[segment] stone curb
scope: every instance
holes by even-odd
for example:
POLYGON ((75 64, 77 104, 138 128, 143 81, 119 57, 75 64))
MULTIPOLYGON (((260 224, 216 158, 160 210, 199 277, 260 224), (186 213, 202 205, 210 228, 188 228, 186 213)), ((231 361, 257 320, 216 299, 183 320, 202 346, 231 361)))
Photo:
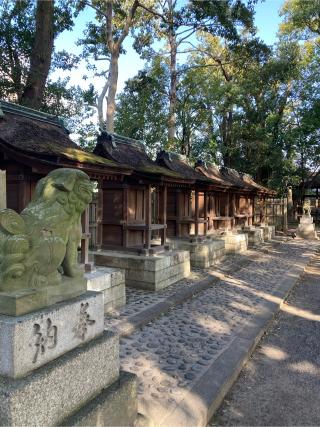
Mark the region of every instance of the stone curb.
MULTIPOLYGON (((195 283, 189 287, 184 289, 180 289, 172 295, 138 313, 133 315, 122 321, 116 326, 111 329, 117 333, 121 337, 130 335, 147 324, 164 314, 168 312, 178 305, 183 303, 201 292, 206 290, 214 284, 218 284, 223 278, 229 274, 228 272, 224 273, 217 273, 217 276, 212 276, 195 283), (218 277, 218 275, 222 276, 224 277, 218 277)), ((232 273, 238 271, 256 261, 259 257, 258 254, 240 265, 239 268, 232 270, 232 273)))
POLYGON ((257 307, 257 314, 253 316, 233 338, 227 347, 216 358, 188 392, 177 408, 161 421, 161 426, 202 427, 206 426, 209 421, 220 405, 240 373, 243 367, 250 357, 262 337, 268 329, 273 319, 280 309, 285 299, 295 286, 314 255, 315 251, 304 263, 297 264, 291 268, 270 297, 270 300, 266 300, 257 307), (192 417, 188 412, 192 406, 192 417), (192 405, 194 401, 198 401, 196 405, 192 405))

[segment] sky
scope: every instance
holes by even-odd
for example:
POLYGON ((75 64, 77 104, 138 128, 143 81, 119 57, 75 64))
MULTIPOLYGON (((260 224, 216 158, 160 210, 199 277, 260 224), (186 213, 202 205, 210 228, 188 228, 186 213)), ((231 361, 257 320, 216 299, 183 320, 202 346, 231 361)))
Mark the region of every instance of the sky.
MULTIPOLYGON (((258 35, 262 40, 268 44, 273 44, 276 40, 276 34, 278 30, 278 26, 281 21, 278 13, 284 0, 266 0, 262 2, 260 0, 256 6, 255 23, 258 29, 258 35)), ((57 51, 64 49, 71 53, 79 54, 82 47, 76 46, 76 42, 82 35, 88 21, 94 19, 94 14, 93 10, 87 10, 80 14, 76 21, 76 24, 72 31, 66 31, 59 36, 55 42, 55 46, 57 51)), ((119 61, 119 71, 118 94, 123 90, 126 80, 136 75, 139 70, 143 68, 144 64, 132 47, 132 39, 128 38, 124 42, 124 47, 127 51, 125 55, 121 55, 119 61)), ((83 80, 83 75, 88 74, 85 67, 84 63, 80 63, 78 69, 74 70, 70 73, 63 73, 59 70, 53 74, 53 78, 60 76, 70 76, 70 84, 80 85, 83 89, 92 81, 96 87, 102 86, 102 82, 95 78, 95 80, 83 80)))

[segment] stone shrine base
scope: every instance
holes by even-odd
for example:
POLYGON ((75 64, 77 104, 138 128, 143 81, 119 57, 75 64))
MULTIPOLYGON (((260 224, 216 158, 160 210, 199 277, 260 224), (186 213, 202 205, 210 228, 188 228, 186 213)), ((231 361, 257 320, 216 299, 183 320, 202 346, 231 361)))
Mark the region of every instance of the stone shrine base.
POLYGON ((113 309, 123 307, 126 303, 125 278, 125 270, 116 268, 100 267, 89 273, 85 273, 85 277, 87 280, 87 289, 90 290, 103 293, 104 301, 104 309, 105 313, 113 309))
POLYGON ((221 235, 217 235, 216 238, 225 242, 225 253, 228 254, 232 254, 241 253, 247 250, 248 248, 248 234, 244 233, 240 233, 229 231, 221 235))
POLYGON ((190 274, 190 256, 189 252, 181 250, 173 251, 167 251, 152 255, 138 255, 130 253, 107 251, 103 250, 98 252, 93 252, 95 265, 100 266, 113 267, 120 268, 125 270, 125 278, 126 286, 156 291, 163 289, 176 282, 186 277, 190 274))
POLYGON ((190 262, 192 267, 197 268, 207 268, 213 265, 218 261, 222 259, 225 255, 225 242, 222 240, 213 240, 210 236, 199 241, 195 239, 168 239, 172 245, 173 249, 178 249, 188 251, 190 254, 190 262))
POLYGON ((264 241, 267 241, 274 238, 275 236, 275 226, 269 225, 262 225, 264 226, 259 226, 257 227, 263 230, 263 237, 264 241))
POLYGON ((300 222, 298 226, 297 233, 298 237, 309 240, 310 239, 318 239, 317 234, 315 229, 315 225, 313 222, 313 218, 309 215, 302 215, 304 216, 300 217, 300 222))
POLYGON ((248 246, 250 247, 252 246, 261 244, 264 240, 264 231, 260 228, 261 227, 257 228, 253 226, 248 226, 250 227, 245 227, 241 230, 239 231, 240 235, 242 233, 244 233, 248 235, 248 246))

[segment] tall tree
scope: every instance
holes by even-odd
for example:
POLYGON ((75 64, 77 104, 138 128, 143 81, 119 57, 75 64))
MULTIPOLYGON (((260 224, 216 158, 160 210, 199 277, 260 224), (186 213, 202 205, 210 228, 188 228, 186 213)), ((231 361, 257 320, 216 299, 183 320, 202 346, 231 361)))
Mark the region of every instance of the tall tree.
POLYGON ((71 9, 69 0, 58 0, 42 1, 23 0, 15 2, 4 0, 0 4, 0 94, 1 98, 20 103, 22 102, 35 108, 40 108, 50 69, 54 67, 68 69, 74 65, 73 56, 65 52, 53 53, 53 41, 56 36, 66 29, 72 28, 73 22, 71 9), (53 56, 53 65, 51 62, 53 56))
POLYGON ((308 39, 320 36, 320 0, 285 0, 280 13, 283 17, 283 21, 280 25, 281 33, 303 39, 308 39))
MULTIPOLYGON (((89 69, 94 71, 96 76, 105 76, 105 82, 97 97, 95 106, 97 107, 99 123, 101 127, 106 127, 109 132, 114 132, 114 119, 116 106, 115 102, 118 84, 119 62, 120 54, 124 52, 123 47, 123 43, 129 34, 130 30, 133 30, 139 21, 146 19, 146 12, 140 8, 140 2, 136 0, 80 0, 78 7, 80 10, 86 7, 90 7, 94 9, 96 13, 95 21, 88 24, 84 38, 78 43, 84 45, 84 56, 89 63, 89 69), (96 61, 109 61, 108 69, 101 71, 99 67, 92 65, 92 58, 96 61), (104 102, 106 98, 107 103, 106 114, 104 114, 104 102)), ((148 5, 154 2, 151 0, 144 0, 144 4, 148 5)))
POLYGON ((21 99, 21 103, 27 106, 37 109, 41 107, 44 91, 50 68, 54 45, 54 0, 49 0, 45 1, 41 0, 37 0, 36 15, 36 27, 33 45, 30 58, 30 67, 25 87, 21 99))
MULTIPOLYGON (((168 56, 168 65, 170 73, 170 78, 168 120, 168 147, 173 147, 175 144, 177 128, 177 87, 181 76, 185 67, 179 67, 178 60, 178 55, 190 51, 190 44, 193 49, 191 41, 194 34, 199 30, 206 31, 229 39, 236 40, 240 39, 238 31, 240 27, 244 27, 248 30, 253 30, 253 10, 250 4, 247 7, 241 0, 226 0, 221 2, 220 0, 213 0, 210 2, 205 2, 194 0, 187 5, 181 6, 177 0, 164 0, 156 3, 154 8, 144 8, 152 14, 157 20, 153 29, 155 38, 166 41, 166 45, 162 55, 168 56)), ((149 25, 142 29, 142 34, 150 31, 149 25)))

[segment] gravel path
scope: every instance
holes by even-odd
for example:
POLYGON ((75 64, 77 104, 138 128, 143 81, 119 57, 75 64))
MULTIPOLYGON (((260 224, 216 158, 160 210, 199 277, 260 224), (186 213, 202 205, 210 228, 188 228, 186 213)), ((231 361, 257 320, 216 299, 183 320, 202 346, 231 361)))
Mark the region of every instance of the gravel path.
MULTIPOLYGON (((285 271, 293 264, 308 256, 315 245, 296 240, 292 240, 284 243, 264 245, 259 249, 246 252, 247 258, 253 257, 255 261, 248 263, 246 267, 231 273, 240 257, 227 258, 227 262, 221 264, 218 268, 230 274, 225 274, 223 280, 206 290, 129 336, 121 339, 120 353, 122 369, 136 373, 139 380, 139 411, 149 416, 153 413, 153 408, 157 408, 158 414, 167 412, 175 408, 199 376, 204 374, 208 366, 223 351, 234 336, 258 309, 258 304, 275 290, 285 271)), ((122 313, 133 311, 136 304, 144 304, 143 299, 148 298, 148 305, 178 290, 172 286, 159 295, 138 292, 131 297, 131 303, 122 313)), ((204 277, 210 274, 210 269, 194 273, 204 277)), ((115 319, 107 321, 111 326, 115 319)))
POLYGON ((268 425, 279 426, 318 426, 320 422, 320 397, 319 393, 320 379, 320 307, 320 256, 318 252, 307 268, 298 285, 288 299, 275 319, 272 326, 259 345, 211 422, 209 426, 264 426, 268 425))

